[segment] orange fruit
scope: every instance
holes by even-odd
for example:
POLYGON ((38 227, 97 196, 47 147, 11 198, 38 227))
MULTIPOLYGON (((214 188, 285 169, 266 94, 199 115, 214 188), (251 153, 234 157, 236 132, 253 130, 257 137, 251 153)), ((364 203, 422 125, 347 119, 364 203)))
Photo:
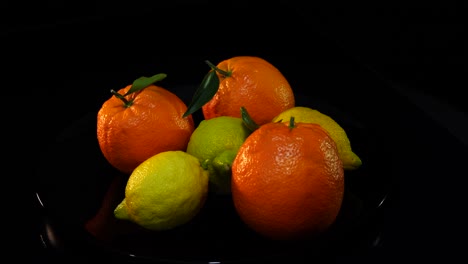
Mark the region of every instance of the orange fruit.
MULTIPOLYGON (((107 161, 121 172, 129 174, 141 163, 152 156, 164 151, 177 150, 185 151, 191 135, 194 129, 194 122, 192 116, 182 117, 187 108, 186 104, 175 94, 162 87, 152 84, 139 91, 123 96, 131 104, 127 105, 117 96, 113 96, 103 103, 98 113, 97 124, 97 136, 100 148, 107 161)), ((129 85, 117 91, 120 96, 125 95, 133 85, 129 85)))
POLYGON ((243 222, 252 229, 262 235, 272 239, 285 240, 309 238, 325 232, 334 222, 341 208, 344 191, 344 173, 335 143, 324 129, 318 124, 286 122, 276 123, 272 122, 259 127, 245 140, 232 164, 232 172, 231 185, 232 197, 235 208, 243 222))
POLYGON ((226 116, 241 117, 240 112, 240 107, 243 106, 248 109, 253 120, 259 125, 269 122, 276 116, 295 105, 295 98, 291 87, 284 75, 274 66, 266 60, 259 57, 251 56, 238 56, 222 61, 215 67, 224 72, 216 71, 219 79, 219 86, 217 91, 211 99, 201 107, 205 119, 209 119, 221 116, 226 116))

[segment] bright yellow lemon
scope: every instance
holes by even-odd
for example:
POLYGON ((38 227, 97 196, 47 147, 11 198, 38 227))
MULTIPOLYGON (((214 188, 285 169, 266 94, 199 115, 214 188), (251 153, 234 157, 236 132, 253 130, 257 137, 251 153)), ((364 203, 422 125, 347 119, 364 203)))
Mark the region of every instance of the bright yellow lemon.
POLYGON ((155 155, 141 163, 132 173, 128 180, 125 191, 125 197, 121 203, 115 208, 114 213, 115 217, 119 219, 131 221, 145 228, 152 230, 168 230, 184 224, 188 222, 196 216, 205 203, 208 190, 208 172, 201 167, 199 160, 195 157, 183 151, 166 151, 155 155))

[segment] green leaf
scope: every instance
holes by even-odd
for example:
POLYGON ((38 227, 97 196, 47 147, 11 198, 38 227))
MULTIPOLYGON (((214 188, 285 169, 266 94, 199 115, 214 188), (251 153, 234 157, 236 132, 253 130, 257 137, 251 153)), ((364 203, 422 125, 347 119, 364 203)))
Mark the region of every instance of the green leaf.
POLYGON ((289 129, 291 130, 296 127, 295 123, 295 119, 293 115, 292 117, 291 115, 289 125, 289 129))
POLYGON ((139 91, 154 83, 158 81, 160 81, 166 77, 167 75, 163 73, 159 73, 161 74, 157 74, 150 77, 143 77, 145 76, 140 77, 133 82, 132 86, 127 92, 124 96, 128 95, 135 92, 139 91))
POLYGON ((248 129, 253 132, 254 131, 260 127, 258 126, 260 125, 256 124, 247 111, 245 107, 242 106, 240 109, 241 113, 241 115, 243 122, 248 129))
POLYGON ((199 109, 204 105, 211 100, 218 90, 220 81, 215 70, 211 70, 205 76, 197 90, 195 92, 191 102, 188 106, 187 111, 182 116, 185 117, 193 113, 199 109))

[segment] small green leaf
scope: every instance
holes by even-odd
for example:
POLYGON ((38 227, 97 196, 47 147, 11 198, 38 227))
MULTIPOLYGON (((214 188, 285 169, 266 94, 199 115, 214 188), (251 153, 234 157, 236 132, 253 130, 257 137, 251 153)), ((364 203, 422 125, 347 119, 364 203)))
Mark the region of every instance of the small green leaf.
POLYGON ((182 116, 185 117, 193 113, 199 109, 209 101, 211 100, 218 90, 219 86, 219 79, 217 75, 216 71, 212 70, 205 76, 200 85, 196 91, 186 111, 182 116))
POLYGON ((145 76, 140 77, 133 82, 132 86, 127 92, 124 96, 126 96, 130 94, 141 90, 152 84, 165 78, 167 75, 163 73, 159 73, 161 74, 157 74, 150 77, 143 77, 145 76))
POLYGON ((253 132, 254 131, 259 128, 258 124, 256 124, 247 111, 245 107, 242 106, 240 109, 243 122, 248 129, 253 132))
POLYGON ((292 117, 291 115, 289 125, 289 129, 291 130, 296 127, 295 123, 295 119, 293 115, 292 117))

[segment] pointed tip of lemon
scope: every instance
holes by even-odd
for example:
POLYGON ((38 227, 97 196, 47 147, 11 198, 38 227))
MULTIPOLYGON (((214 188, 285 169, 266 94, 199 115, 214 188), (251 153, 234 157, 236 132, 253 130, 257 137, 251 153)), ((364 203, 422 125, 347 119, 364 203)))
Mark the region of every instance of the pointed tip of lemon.
POLYGON ((351 152, 348 152, 342 157, 343 167, 346 170, 355 170, 362 166, 362 161, 359 156, 354 153, 355 152, 349 151, 351 152))
POLYGON ((121 203, 117 205, 117 206, 114 210, 114 215, 117 219, 126 220, 130 220, 129 213, 128 215, 126 204, 124 199, 121 203))

